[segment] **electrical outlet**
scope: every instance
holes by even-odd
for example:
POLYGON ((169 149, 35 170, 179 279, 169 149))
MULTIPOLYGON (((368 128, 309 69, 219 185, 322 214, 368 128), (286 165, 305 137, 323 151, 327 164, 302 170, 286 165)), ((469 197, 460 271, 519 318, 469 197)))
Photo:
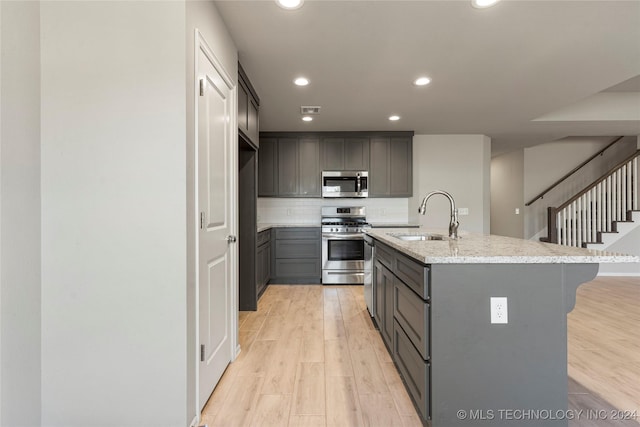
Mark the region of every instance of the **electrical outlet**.
POLYGON ((491 320, 491 324, 508 324, 508 308, 507 297, 490 297, 491 320))
POLYGON ((469 215, 469 209, 467 208, 459 208, 458 211, 458 213, 460 216, 469 215))
POLYGON ((520 214, 520 210, 519 208, 515 208, 515 214, 518 215, 520 214))

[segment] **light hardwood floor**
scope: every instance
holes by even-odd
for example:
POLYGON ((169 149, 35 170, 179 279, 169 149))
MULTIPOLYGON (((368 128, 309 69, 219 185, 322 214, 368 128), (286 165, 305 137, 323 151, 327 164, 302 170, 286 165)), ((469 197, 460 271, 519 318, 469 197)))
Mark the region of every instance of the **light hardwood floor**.
POLYGON ((640 422, 640 277, 601 277, 578 288, 575 308, 568 316, 568 375, 595 396, 599 396, 617 409, 637 412, 640 422))
MULTIPOLYGON (((239 313, 241 355, 228 368, 203 411, 201 423, 210 426, 421 426, 417 414, 385 347, 366 310, 362 286, 270 285, 258 304, 258 311, 239 313)), ((576 307, 569 317, 569 372, 576 380, 569 383, 569 397, 570 409, 611 409, 606 400, 619 409, 632 410, 637 407, 640 397, 640 278, 609 278, 596 280, 579 288, 576 307)), ((632 422, 618 423, 609 420, 589 420, 571 421, 570 427, 638 425, 632 422)))
POLYGON ((243 350, 238 359, 230 365, 203 411, 202 425, 227 427, 232 426, 421 426, 420 421, 389 355, 366 310, 362 286, 270 285, 258 303, 258 312, 240 312, 240 342, 243 350))

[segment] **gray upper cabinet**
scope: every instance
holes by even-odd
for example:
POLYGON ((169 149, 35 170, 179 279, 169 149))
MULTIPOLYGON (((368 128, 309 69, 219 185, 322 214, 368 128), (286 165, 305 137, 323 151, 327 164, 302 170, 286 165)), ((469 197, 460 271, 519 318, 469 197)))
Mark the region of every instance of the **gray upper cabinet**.
POLYGON ((344 138, 332 137, 328 137, 322 139, 322 166, 323 170, 334 171, 342 171, 346 170, 361 171, 367 171, 369 168, 369 138, 365 137, 348 137, 344 138))
POLYGON ((321 184, 320 155, 320 143, 318 138, 300 138, 298 142, 299 189, 299 196, 304 197, 321 197, 321 184))
POLYGON ((389 157, 389 138, 372 138, 370 142, 370 162, 369 187, 369 196, 374 197, 383 197, 389 194, 389 168, 390 164, 389 157))
POLYGON ((369 197, 412 197, 412 132, 328 132, 308 133, 286 132, 262 132, 260 136, 260 146, 258 154, 259 197, 321 197, 321 171, 369 171, 369 197))
POLYGON ((258 156, 258 196, 263 197, 321 197, 320 143, 319 138, 307 137, 295 137, 269 138, 262 136, 258 156))
POLYGON ((298 146, 298 141, 294 138, 279 138, 278 143, 278 196, 296 196, 299 192, 299 184, 298 173, 299 169, 298 146))
POLYGON ((372 137, 370 143, 369 197, 411 197, 413 176, 412 171, 412 137, 372 137))
POLYGON ((258 152, 258 196, 271 197, 278 195, 278 146, 276 138, 262 138, 260 141, 260 146, 258 152))
POLYGON ((364 171, 369 171, 369 138, 345 138, 344 151, 344 166, 345 170, 364 171))
POLYGON ((238 64, 238 127, 240 135, 256 147, 258 147, 259 143, 259 98, 256 92, 240 64, 238 64))
POLYGON ((344 138, 324 138, 322 142, 322 149, 323 153, 322 157, 323 163, 323 170, 336 171, 344 170, 344 138))

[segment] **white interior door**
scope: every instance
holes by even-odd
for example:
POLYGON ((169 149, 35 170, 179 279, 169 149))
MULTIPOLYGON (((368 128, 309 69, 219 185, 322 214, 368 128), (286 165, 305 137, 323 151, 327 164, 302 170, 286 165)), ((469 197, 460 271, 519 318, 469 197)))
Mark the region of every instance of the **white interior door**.
POLYGON ((232 266, 233 253, 230 247, 233 243, 229 239, 231 232, 232 200, 232 122, 231 112, 235 105, 231 97, 234 92, 217 68, 211 55, 202 49, 198 50, 198 74, 199 88, 197 109, 198 203, 200 215, 200 224, 198 248, 199 326, 200 361, 199 372, 199 405, 203 407, 232 358, 232 322, 231 318, 233 281, 232 266))

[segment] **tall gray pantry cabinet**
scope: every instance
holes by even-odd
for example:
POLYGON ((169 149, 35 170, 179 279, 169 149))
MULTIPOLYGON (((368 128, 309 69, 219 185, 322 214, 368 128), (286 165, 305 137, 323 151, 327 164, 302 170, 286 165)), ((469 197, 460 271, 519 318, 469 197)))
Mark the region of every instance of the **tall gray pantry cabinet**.
POLYGON ((239 309, 244 310, 256 310, 259 290, 257 287, 256 278, 257 271, 256 267, 257 255, 256 247, 257 207, 257 173, 259 137, 259 121, 258 116, 260 100, 242 66, 238 63, 238 162, 237 166, 238 174, 238 209, 239 219, 237 240, 239 259, 239 309))

